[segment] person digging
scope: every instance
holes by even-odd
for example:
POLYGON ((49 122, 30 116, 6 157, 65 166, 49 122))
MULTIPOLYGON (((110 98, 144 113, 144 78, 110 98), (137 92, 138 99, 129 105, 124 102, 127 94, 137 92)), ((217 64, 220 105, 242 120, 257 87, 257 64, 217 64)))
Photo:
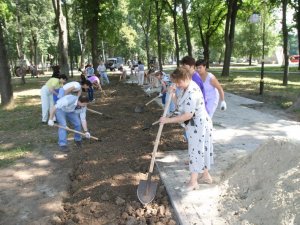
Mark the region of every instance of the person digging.
MULTIPOLYGON (((60 127, 58 130, 58 142, 60 149, 60 151, 64 152, 68 152, 69 150, 67 146, 67 129, 63 129, 67 127, 67 121, 69 121, 72 125, 76 131, 81 132, 81 125, 84 131, 85 137, 89 139, 91 136, 88 131, 86 117, 86 107, 89 101, 88 96, 83 96, 65 95, 57 101, 55 105, 51 108, 50 115, 48 122, 48 126, 54 126, 54 120, 53 122, 54 115, 56 115, 56 119, 60 127)), ((74 138, 75 143, 78 148, 81 148, 82 142, 81 134, 75 133, 74 138)))

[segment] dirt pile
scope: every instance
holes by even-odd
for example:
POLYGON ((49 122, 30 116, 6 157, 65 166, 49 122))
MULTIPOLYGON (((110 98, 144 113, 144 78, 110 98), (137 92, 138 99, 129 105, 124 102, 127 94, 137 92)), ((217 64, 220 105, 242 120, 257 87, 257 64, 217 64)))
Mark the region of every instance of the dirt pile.
POLYGON ((270 225, 283 225, 300 224, 300 151, 298 142, 287 140, 280 140, 270 139, 252 154, 244 160, 236 164, 227 174, 227 178, 223 186, 224 189, 220 209, 221 215, 226 218, 228 224, 235 225, 263 224, 270 225))

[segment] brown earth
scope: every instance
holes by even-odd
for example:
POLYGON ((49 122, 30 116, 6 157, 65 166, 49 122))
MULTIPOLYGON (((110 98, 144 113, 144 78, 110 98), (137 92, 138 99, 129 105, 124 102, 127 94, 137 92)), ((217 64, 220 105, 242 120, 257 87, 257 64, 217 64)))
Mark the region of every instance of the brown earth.
MULTIPOLYGON (((176 219, 163 184, 160 182, 154 201, 146 206, 142 205, 137 198, 137 187, 140 180, 145 180, 149 167, 154 143, 158 129, 157 125, 145 130, 152 122, 158 120, 163 111, 161 107, 155 102, 148 105, 143 113, 135 113, 135 106, 141 106, 153 98, 146 95, 142 89, 135 84, 119 82, 119 76, 111 76, 111 84, 104 87, 105 93, 96 92, 96 101, 88 107, 101 112, 103 116, 88 112, 87 117, 89 130, 93 136, 99 137, 102 141, 84 140, 82 149, 77 149, 74 145, 71 134, 69 135, 71 152, 65 155, 58 151, 56 128, 51 128, 45 125, 38 125, 34 130, 35 136, 25 132, 23 136, 29 142, 35 143, 35 147, 40 149, 39 154, 31 153, 15 165, 2 170, 0 177, 0 224, 6 225, 15 224, 107 224, 176 224, 176 219)), ((187 147, 182 138, 182 131, 180 127, 175 125, 169 125, 164 127, 158 151, 163 151, 175 149, 186 149, 187 147)), ((1 132, 6 142, 14 141, 10 133, 1 132)), ((159 180, 159 176, 155 173, 152 178, 159 180)), ((36 112, 35 118, 40 118, 40 112, 36 112)))

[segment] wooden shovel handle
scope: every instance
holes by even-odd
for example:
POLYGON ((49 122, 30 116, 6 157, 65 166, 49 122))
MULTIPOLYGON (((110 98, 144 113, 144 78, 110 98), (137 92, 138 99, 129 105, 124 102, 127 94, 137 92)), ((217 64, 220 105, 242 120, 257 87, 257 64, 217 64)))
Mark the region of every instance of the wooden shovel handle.
MULTIPOLYGON (((85 136, 85 133, 80 132, 76 130, 66 127, 56 124, 53 125, 56 127, 61 128, 66 130, 69 131, 79 134, 83 136, 85 136)), ((91 136, 90 137, 90 138, 98 141, 99 139, 97 137, 91 136)))
POLYGON ((160 96, 157 96, 151 100, 144 105, 146 106, 158 98, 160 96))
POLYGON ((151 124, 152 126, 157 124, 161 121, 158 120, 156 121, 151 124))
MULTIPOLYGON (((159 127, 155 142, 154 147, 152 154, 151 162, 150 165, 149 170, 148 177, 152 175, 155 160, 156 154, 158 147, 160 139, 164 124, 160 124, 159 127)), ((169 108, 171 101, 172 95, 170 92, 164 109, 163 116, 164 117, 166 116, 169 109, 169 108)))
POLYGON ((103 115, 103 113, 93 110, 94 109, 87 108, 87 110, 91 112, 96 114, 103 115))

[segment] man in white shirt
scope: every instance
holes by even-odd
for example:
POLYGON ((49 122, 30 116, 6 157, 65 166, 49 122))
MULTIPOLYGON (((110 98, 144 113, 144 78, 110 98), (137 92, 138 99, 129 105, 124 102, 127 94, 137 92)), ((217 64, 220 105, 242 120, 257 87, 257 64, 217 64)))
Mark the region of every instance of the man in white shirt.
MULTIPOLYGON (((50 112, 50 116, 48 122, 49 127, 54 125, 53 119, 56 114, 56 119, 59 125, 63 127, 67 127, 67 120, 72 123, 75 130, 81 132, 81 125, 85 133, 85 138, 90 138, 90 134, 87 129, 86 112, 86 107, 89 101, 89 99, 85 96, 80 96, 80 97, 72 95, 65 95, 57 101, 57 102, 52 108, 50 112)), ((68 151, 67 144, 67 133, 66 129, 60 128, 58 130, 58 142, 61 151, 66 152, 68 151)), ((77 146, 77 147, 81 147, 81 135, 76 133, 74 135, 74 140, 77 146)))
POLYGON ((100 63, 98 67, 97 66, 97 70, 100 75, 101 85, 104 85, 104 79, 108 85, 110 82, 109 83, 109 79, 106 72, 106 68, 103 61, 100 61, 100 63))
POLYGON ((59 89, 59 91, 58 98, 62 98, 62 97, 71 93, 73 93, 77 95, 78 96, 80 96, 82 92, 82 89, 85 89, 87 91, 88 89, 91 85, 90 81, 86 80, 80 83, 76 81, 69 82, 63 85, 63 87, 59 89))

